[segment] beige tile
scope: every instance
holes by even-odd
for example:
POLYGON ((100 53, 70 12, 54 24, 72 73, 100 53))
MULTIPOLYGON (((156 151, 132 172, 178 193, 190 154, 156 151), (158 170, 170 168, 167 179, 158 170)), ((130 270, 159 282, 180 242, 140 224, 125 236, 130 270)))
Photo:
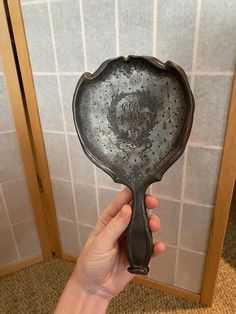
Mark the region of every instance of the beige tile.
POLYGON ((73 180, 77 182, 82 183, 93 185, 95 181, 94 180, 94 173, 93 164, 88 158, 83 151, 77 135, 73 135, 68 137, 70 153, 71 162, 72 170, 73 180))
POLYGON ((5 227, 7 228, 0 228, 0 266, 3 266, 14 262, 17 261, 17 254, 15 246, 12 235, 10 231, 9 227, 5 227))
POLYGON ((155 210, 155 214, 160 218, 161 224, 161 228, 159 232, 155 233, 154 237, 155 241, 161 241, 167 244, 173 245, 177 245, 178 233, 179 221, 180 207, 180 203, 178 202, 169 201, 160 199, 159 202, 159 206, 157 210, 155 210))
POLYGON ((188 290, 199 293, 201 289, 202 276, 203 274, 205 259, 205 254, 196 253, 183 250, 179 250, 179 256, 177 272, 176 280, 175 282, 175 286, 188 290))
POLYGON ((60 75, 61 85, 62 96, 63 102, 65 121, 67 132, 72 132, 76 133, 72 112, 72 103, 74 91, 80 76, 81 75, 60 75))
POLYGON ((79 225, 79 229, 80 235, 81 244, 82 248, 83 248, 89 236, 93 230, 94 228, 89 226, 83 225, 79 225))
POLYGON ((70 253, 73 254, 78 255, 80 250, 79 245, 79 241, 77 232, 77 228, 76 223, 65 221, 60 219, 58 220, 60 235, 62 244, 62 248, 64 252, 70 253))
POLYGON ((163 176, 162 180, 159 182, 153 184, 152 187, 153 194, 158 197, 162 197, 166 198, 177 199, 179 200, 181 197, 182 178, 183 172, 183 156, 181 156, 180 159, 175 162, 167 171, 163 176))
POLYGON ((153 258, 152 259, 150 265, 150 272, 148 277, 155 280, 168 284, 173 285, 174 281, 175 268, 176 258, 176 248, 174 247, 166 246, 166 250, 160 256, 153 258))
POLYGON ((51 177, 54 177, 64 179, 69 179, 70 177, 69 172, 69 168, 67 152, 66 143, 64 134, 60 134, 44 133, 44 139, 46 147, 46 151, 49 165, 50 173, 51 177))
POLYGON ((194 116, 193 129, 191 133, 191 141, 197 143, 205 145, 213 145, 222 146, 224 138, 227 115, 229 106, 229 102, 233 77, 227 76, 196 76, 194 87, 195 101, 195 111, 194 116))
POLYGON ((32 219, 33 215, 32 207, 28 190, 25 180, 20 181, 10 182, 2 184, 4 194, 9 214, 11 222, 12 223, 14 224, 22 222, 26 220, 32 219))
POLYGON ((120 190, 121 186, 120 184, 115 183, 111 177, 106 173, 102 170, 100 168, 96 167, 97 178, 97 182, 99 187, 107 187, 111 189, 113 189, 120 190))
POLYGON ((77 204, 78 218, 80 223, 82 224, 95 225, 97 221, 97 212, 96 193, 95 188, 96 187, 82 184, 77 184, 76 182, 75 187, 76 198, 77 204))
POLYGON ((56 130, 63 131, 63 124, 61 108, 59 94, 57 80, 57 76, 38 75, 40 76, 34 75, 34 80, 37 97, 37 101, 40 113, 40 118, 43 129, 50 130, 56 130))
POLYGON ((114 14, 115 14, 114 2, 109 0, 98 1, 88 0, 83 2, 83 6, 84 22, 85 30, 86 44, 87 62, 89 71, 91 72, 95 71, 100 64, 105 60, 113 57, 116 55, 115 38, 116 37, 115 32, 114 14))
POLYGON ((51 72, 55 71, 55 65, 53 47, 50 26, 49 14, 46 1, 43 3, 39 3, 36 5, 32 5, 22 6, 22 11, 24 19, 24 23, 29 51, 32 70, 42 72, 46 71, 51 72))
POLYGON ((0 228, 8 227, 9 225, 8 217, 7 216, 6 209, 4 205, 3 199, 2 198, 0 194, 0 228))
POLYGON ((17 245, 20 253, 21 258, 26 258, 26 257, 39 254, 41 250, 37 232, 36 227, 34 221, 29 221, 14 225, 13 228, 16 238, 17 245))
POLYGON ((236 57, 235 51, 236 25, 235 13, 236 11, 236 4, 235 0, 228 0, 228 2, 212 0, 205 1, 202 1, 198 43, 196 66, 197 70, 210 71, 232 71, 235 69, 236 57))
POLYGON ((72 186, 71 182, 67 182, 53 179, 52 182, 53 191, 55 204, 58 218, 65 219, 67 219, 75 221, 75 211, 73 201, 72 186))
POLYGON ((201 252, 206 252, 207 248, 211 221, 212 213, 212 208, 205 207, 192 205, 188 204, 184 204, 183 215, 182 217, 181 236, 180 244, 181 248, 195 250, 201 252))
POLYGON ((157 45, 157 52, 156 56, 162 60, 162 61, 171 60, 182 66, 186 70, 191 70, 192 64, 192 59, 194 39, 195 29, 196 12, 196 8, 197 0, 159 0, 157 3, 157 45))
POLYGON ((138 55, 151 55, 152 53, 153 31, 152 26, 153 28, 153 1, 133 0, 125 1, 127 0, 121 0, 118 5, 119 13, 118 11, 119 21, 119 34, 120 54, 123 55, 135 54, 138 55))
POLYGON ((2 134, 0 136, 0 182, 3 182, 9 180, 14 180, 15 178, 19 178, 24 177, 24 175, 21 156, 18 143, 15 132, 14 133, 2 134))
POLYGON ((217 182, 219 167, 221 156, 221 150, 209 149, 203 148, 189 147, 187 162, 186 178, 185 187, 185 193, 184 198, 186 202, 203 204, 212 205, 214 201, 215 194, 215 190, 217 182))
POLYGON ((110 203, 114 197, 118 192, 114 190, 110 190, 102 188, 99 188, 98 190, 99 208, 100 215, 110 203))

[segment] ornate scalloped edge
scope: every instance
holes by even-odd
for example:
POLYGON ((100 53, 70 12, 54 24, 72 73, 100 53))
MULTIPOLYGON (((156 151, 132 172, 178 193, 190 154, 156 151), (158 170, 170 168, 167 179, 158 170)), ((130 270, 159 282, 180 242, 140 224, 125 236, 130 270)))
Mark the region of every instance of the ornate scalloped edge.
POLYGON ((151 184, 155 182, 160 181, 165 172, 178 160, 183 153, 187 144, 188 139, 191 131, 193 121, 193 117, 195 106, 193 95, 189 85, 187 76, 183 69, 178 65, 171 61, 168 61, 165 63, 154 57, 150 56, 142 56, 130 55, 127 57, 122 56, 118 57, 109 59, 103 62, 94 73, 87 72, 83 73, 78 82, 76 86, 73 98, 72 104, 73 116, 76 130, 84 152, 89 159, 97 166, 107 173, 113 178, 114 182, 124 184, 128 186, 133 190, 134 187, 129 185, 123 181, 109 168, 96 159, 85 144, 81 135, 80 130, 77 123, 76 116, 76 111, 78 96, 82 85, 86 82, 88 82, 96 78, 112 63, 117 60, 121 59, 126 62, 132 59, 142 59, 148 61, 152 65, 157 68, 161 69, 168 72, 173 71, 177 73, 182 81, 181 85, 182 85, 185 90, 185 95, 187 96, 188 108, 188 117, 186 122, 185 131, 182 135, 181 139, 173 154, 172 158, 165 162, 163 166, 156 174, 156 175, 148 180, 145 185, 145 189, 151 184))

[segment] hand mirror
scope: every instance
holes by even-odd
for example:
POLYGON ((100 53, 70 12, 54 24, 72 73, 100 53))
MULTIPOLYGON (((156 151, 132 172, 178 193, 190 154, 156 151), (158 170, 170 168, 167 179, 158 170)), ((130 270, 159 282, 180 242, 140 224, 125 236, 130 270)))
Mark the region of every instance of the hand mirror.
POLYGON ((184 150, 191 130, 194 110, 194 100, 188 82, 187 77, 182 68, 170 61, 163 63, 153 57, 129 56, 128 58, 120 57, 106 61, 93 73, 84 73, 79 80, 75 90, 73 101, 73 113, 76 129, 82 146, 85 153, 91 161, 111 176, 115 182, 123 184, 129 187, 133 193, 132 214, 131 221, 126 231, 126 252, 129 263, 128 271, 137 274, 147 274, 149 270, 148 266, 153 250, 152 236, 148 224, 148 219, 144 201, 145 191, 150 184, 161 179, 166 170, 180 157, 184 150))

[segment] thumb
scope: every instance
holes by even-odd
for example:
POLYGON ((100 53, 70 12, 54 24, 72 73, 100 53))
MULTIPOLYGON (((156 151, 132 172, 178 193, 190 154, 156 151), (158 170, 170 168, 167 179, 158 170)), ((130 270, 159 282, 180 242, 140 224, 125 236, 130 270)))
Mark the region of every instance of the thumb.
POLYGON ((113 248, 116 242, 125 230, 130 222, 131 216, 132 211, 130 205, 124 205, 119 212, 109 223, 104 229, 100 235, 100 241, 103 241, 103 246, 104 244, 106 245, 110 247, 108 248, 113 248))

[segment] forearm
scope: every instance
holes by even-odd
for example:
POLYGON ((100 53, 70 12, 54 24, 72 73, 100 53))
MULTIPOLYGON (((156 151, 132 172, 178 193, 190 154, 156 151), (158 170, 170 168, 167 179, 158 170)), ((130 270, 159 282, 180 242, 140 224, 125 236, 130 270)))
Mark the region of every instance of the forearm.
POLYGON ((76 281, 72 276, 68 282, 64 290, 56 308, 55 314, 81 314, 79 313, 88 314, 105 314, 109 303, 109 300, 98 295, 89 293, 80 287, 76 281))

